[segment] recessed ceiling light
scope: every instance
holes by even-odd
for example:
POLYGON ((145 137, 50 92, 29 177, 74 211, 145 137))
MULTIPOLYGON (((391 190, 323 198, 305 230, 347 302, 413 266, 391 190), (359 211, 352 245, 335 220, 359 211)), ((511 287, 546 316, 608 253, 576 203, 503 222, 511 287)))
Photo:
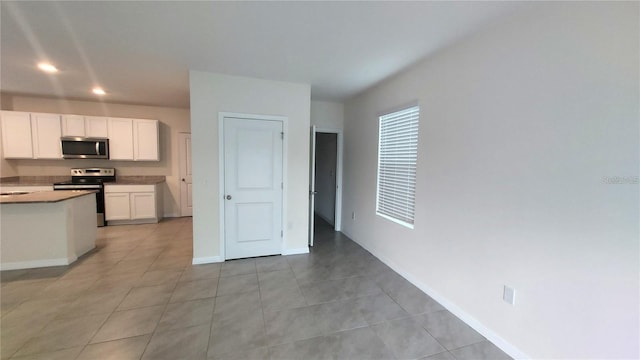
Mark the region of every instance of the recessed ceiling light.
POLYGON ((103 89, 99 87, 94 87, 96 88, 93 88, 92 92, 97 95, 105 95, 106 93, 103 89))
POLYGON ((43 71, 49 73, 54 73, 58 72, 58 69, 53 65, 49 63, 42 62, 38 64, 38 68, 43 71))

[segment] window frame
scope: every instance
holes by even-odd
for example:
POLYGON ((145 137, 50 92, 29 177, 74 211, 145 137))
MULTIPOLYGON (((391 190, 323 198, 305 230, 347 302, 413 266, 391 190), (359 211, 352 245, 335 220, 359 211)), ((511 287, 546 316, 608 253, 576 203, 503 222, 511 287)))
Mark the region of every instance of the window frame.
MULTIPOLYGON (((417 178, 417 167, 418 153, 419 131, 420 109, 419 105, 413 105, 393 111, 384 113, 378 117, 378 154, 376 174, 376 214, 386 219, 411 229, 415 228, 415 198, 417 178), (381 173, 388 171, 381 167, 384 161, 388 163, 389 158, 394 156, 392 153, 389 157, 389 144, 402 147, 405 151, 407 147, 412 147, 410 157, 414 161, 405 167, 408 173, 407 180, 403 181, 398 181, 395 185, 410 183, 410 194, 403 200, 389 200, 390 195, 398 194, 392 190, 394 184, 390 184, 386 189, 381 188, 381 173), (410 132, 408 135, 409 139, 394 142, 385 137, 394 135, 398 136, 397 132, 402 132, 397 130, 389 132, 390 124, 384 122, 393 122, 393 120, 408 122, 410 132), (389 205, 394 206, 398 209, 405 207, 404 211, 396 211, 396 215, 402 213, 402 218, 393 217, 393 211, 389 211, 389 205), (387 159, 383 159, 383 154, 386 152, 387 159), (382 208, 380 207, 382 201, 384 203, 382 208), (381 193, 383 193, 383 197, 381 200, 381 193)), ((389 168, 388 164, 384 167, 389 168)))

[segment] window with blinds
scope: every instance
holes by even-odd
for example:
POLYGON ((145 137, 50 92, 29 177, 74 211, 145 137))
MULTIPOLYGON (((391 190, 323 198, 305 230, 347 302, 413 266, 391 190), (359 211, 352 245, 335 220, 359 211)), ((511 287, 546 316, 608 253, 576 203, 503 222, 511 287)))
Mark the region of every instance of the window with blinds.
POLYGON ((415 106, 410 108, 384 115, 379 118, 379 136, 378 159, 377 190, 376 213, 388 219, 413 229, 414 219, 416 170, 418 137, 419 107, 415 106))

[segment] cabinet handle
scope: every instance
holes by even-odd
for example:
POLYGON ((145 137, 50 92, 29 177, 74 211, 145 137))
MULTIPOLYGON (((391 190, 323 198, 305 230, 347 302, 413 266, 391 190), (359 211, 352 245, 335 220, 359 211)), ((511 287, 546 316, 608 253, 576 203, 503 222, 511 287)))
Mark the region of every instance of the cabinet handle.
POLYGON ((227 200, 231 200, 232 198, 232 196, 231 195, 227 195, 226 198, 227 200))

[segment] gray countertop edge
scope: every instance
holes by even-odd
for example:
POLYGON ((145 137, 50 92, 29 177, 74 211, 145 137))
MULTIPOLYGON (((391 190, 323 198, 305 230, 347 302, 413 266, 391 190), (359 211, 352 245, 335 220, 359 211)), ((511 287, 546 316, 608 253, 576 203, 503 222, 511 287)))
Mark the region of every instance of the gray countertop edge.
MULTIPOLYGON (((114 182, 108 182, 104 185, 153 185, 160 184, 166 182, 166 178, 161 178, 153 179, 118 179, 114 182)), ((53 186, 53 182, 29 181, 19 181, 17 182, 0 182, 0 188, 7 186, 53 186)))
POLYGON ((13 204, 24 204, 47 203, 56 203, 75 198, 99 192, 96 190, 65 190, 63 191, 47 191, 35 192, 27 194, 17 195, 4 195, 0 196, 0 205, 13 204), (53 198, 48 198, 49 195, 53 198))

